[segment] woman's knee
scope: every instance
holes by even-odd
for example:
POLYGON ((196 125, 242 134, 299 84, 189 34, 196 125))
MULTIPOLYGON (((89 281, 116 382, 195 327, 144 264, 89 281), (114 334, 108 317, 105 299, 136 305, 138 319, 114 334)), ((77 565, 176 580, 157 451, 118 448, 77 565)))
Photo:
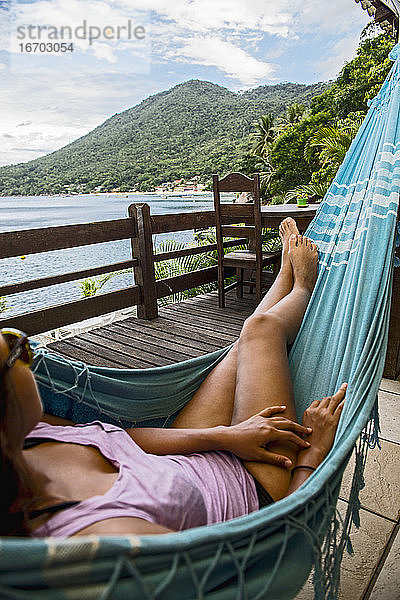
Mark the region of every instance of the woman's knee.
POLYGON ((268 337, 268 336, 278 332, 282 329, 282 320, 280 316, 268 311, 265 313, 252 314, 245 322, 243 326, 239 340, 239 343, 258 339, 268 337))

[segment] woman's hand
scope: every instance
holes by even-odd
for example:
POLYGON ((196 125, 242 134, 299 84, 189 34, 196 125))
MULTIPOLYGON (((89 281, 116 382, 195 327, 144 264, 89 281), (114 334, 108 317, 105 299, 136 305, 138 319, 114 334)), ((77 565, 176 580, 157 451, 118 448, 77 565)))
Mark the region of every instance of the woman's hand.
POLYGON ((273 416, 285 411, 286 406, 276 406, 267 408, 243 422, 228 427, 222 432, 223 440, 223 449, 231 452, 243 460, 263 462, 290 469, 292 462, 285 456, 271 452, 265 447, 271 442, 294 443, 301 449, 310 448, 310 443, 304 440, 303 436, 310 435, 311 430, 282 416, 273 416))

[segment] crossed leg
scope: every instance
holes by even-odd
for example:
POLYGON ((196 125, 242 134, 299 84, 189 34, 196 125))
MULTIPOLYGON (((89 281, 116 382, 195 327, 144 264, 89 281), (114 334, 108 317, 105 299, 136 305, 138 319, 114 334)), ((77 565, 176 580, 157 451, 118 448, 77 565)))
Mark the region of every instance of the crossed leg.
MULTIPOLYGON (((174 421, 172 427, 189 428, 205 428, 220 425, 231 425, 235 398, 238 351, 239 340, 233 344, 231 349, 221 362, 216 366, 203 382, 190 401, 174 421)), ((290 235, 299 233, 295 222, 292 218, 287 218, 281 224, 279 229, 282 242, 282 257, 280 270, 272 286, 255 310, 253 315, 264 314, 292 291, 293 285, 293 270, 289 256, 289 241, 290 235)))
MULTIPOLYGON (((309 240, 293 233, 294 221, 286 219, 280 230, 284 246, 282 265, 278 285, 273 286, 251 317, 246 321, 239 339, 226 357, 209 375, 189 403, 174 422, 174 427, 210 427, 223 424, 228 425, 243 421, 269 406, 283 405, 287 407, 283 416, 296 421, 294 401, 287 356, 287 344, 293 342, 301 323, 316 279, 317 247, 309 240)), ((275 500, 282 498, 287 491, 290 480, 290 472, 284 468, 264 463, 248 462, 244 466, 259 481, 275 500)), ((270 444, 267 449, 286 455, 295 463, 298 448, 289 444, 282 445, 270 444)))
MULTIPOLYGON (((317 268, 317 248, 309 239, 298 236, 291 240, 290 256, 292 261, 295 279, 292 291, 264 314, 254 315, 245 325, 239 340, 236 379, 236 389, 232 424, 240 422, 259 412, 265 407, 285 405, 286 409, 282 416, 296 421, 294 398, 287 353, 287 345, 293 342, 299 329, 315 283, 317 268)), ((244 462, 246 468, 263 486, 276 501, 286 495, 291 479, 291 471, 282 467, 258 462, 244 462)), ((298 447, 288 442, 284 444, 275 442, 268 445, 269 451, 289 457, 294 465, 297 459, 298 447)))

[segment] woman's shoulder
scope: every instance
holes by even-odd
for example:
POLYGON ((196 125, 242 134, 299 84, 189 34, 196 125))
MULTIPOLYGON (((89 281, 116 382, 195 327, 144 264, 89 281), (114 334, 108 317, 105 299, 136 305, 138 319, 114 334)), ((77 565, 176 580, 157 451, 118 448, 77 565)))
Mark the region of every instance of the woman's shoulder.
POLYGON ((72 535, 72 537, 78 536, 95 535, 112 535, 116 536, 123 535, 148 535, 172 533, 174 531, 150 521, 136 517, 117 517, 115 518, 110 518, 98 521, 72 535))

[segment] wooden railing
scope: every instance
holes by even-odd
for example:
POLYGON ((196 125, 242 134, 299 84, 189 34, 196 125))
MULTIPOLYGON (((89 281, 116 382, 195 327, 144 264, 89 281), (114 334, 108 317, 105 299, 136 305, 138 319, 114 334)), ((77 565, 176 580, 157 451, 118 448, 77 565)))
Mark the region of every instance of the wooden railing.
MULTIPOLYGON (((131 239, 131 257, 125 261, 87 269, 0 286, 0 296, 7 296, 129 268, 133 268, 134 275, 131 286, 119 290, 61 304, 7 318, 5 312, 0 320, 0 327, 18 327, 28 334, 33 335, 125 308, 137 306, 138 318, 151 319, 158 316, 157 299, 217 280, 216 266, 156 281, 153 263, 180 257, 204 253, 216 250, 216 243, 158 254, 154 254, 152 235, 210 227, 215 224, 214 211, 206 211, 151 216, 148 204, 131 204, 128 210, 128 218, 77 225, 73 225, 0 233, 0 259, 127 239, 131 239)), ((243 239, 225 243, 227 247, 238 246, 243 239)))
MULTIPOLYGON (((152 319, 158 316, 157 299, 217 280, 217 267, 211 267, 160 280, 155 279, 154 263, 180 257, 215 251, 216 244, 195 247, 154 254, 152 235, 157 234, 212 227, 215 223, 214 211, 206 211, 151 216, 148 204, 131 204, 128 210, 128 218, 77 225, 71 225, 5 233, 0 233, 0 259, 127 239, 131 240, 131 257, 125 261, 87 269, 0 286, 0 296, 6 296, 129 268, 133 268, 134 276, 131 286, 115 291, 17 315, 7 318, 5 312, 0 321, 0 327, 14 327, 24 330, 29 336, 136 305, 139 318, 152 319)), ((395 270, 388 347, 384 376, 393 379, 400 376, 400 268, 395 270)), ((225 243, 226 248, 240 245, 244 240, 235 240, 225 243)))

